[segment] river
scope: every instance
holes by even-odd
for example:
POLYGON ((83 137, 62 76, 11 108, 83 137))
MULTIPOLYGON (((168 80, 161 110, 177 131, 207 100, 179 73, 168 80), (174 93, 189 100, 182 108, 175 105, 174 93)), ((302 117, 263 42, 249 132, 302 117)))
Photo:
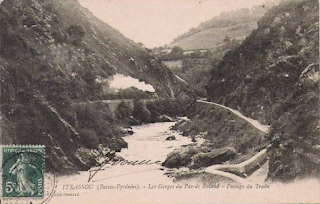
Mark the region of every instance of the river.
MULTIPOLYGON (((240 186, 228 187, 222 183, 219 188, 204 186, 202 182, 195 183, 194 180, 188 180, 181 183, 177 183, 165 175, 166 169, 159 164, 154 164, 150 165, 117 165, 113 166, 109 165, 105 166, 103 170, 98 172, 88 183, 89 171, 83 171, 76 175, 58 177, 54 195, 48 203, 91 203, 95 204, 104 203, 201 203, 232 202, 245 202, 249 198, 254 202, 265 202, 266 196, 270 199, 281 198, 278 202, 294 202, 299 196, 303 197, 307 196, 305 186, 313 185, 318 187, 319 183, 312 181, 303 185, 296 185, 296 189, 291 186, 286 186, 282 184, 271 184, 266 188, 256 189, 257 182, 263 186, 264 184, 261 179, 265 173, 257 171, 249 180, 252 182, 253 189, 248 189, 240 186), (284 196, 282 192, 288 192, 284 196), (179 184, 181 188, 177 188, 179 184)), ((130 161, 143 160, 164 161, 167 155, 176 148, 192 143, 190 138, 184 137, 176 132, 169 129, 176 123, 157 123, 138 126, 133 127, 134 134, 123 138, 128 144, 128 149, 122 149, 119 155, 130 161), (175 135, 176 140, 166 142, 166 138, 171 135, 175 135)), ((308 190, 308 193, 317 195, 317 189, 308 190)), ((197 139, 199 143, 203 142, 201 139, 197 139)))
MULTIPOLYGON (((81 201, 92 195, 89 193, 95 192, 95 196, 105 196, 105 192, 118 192, 120 197, 123 196, 122 192, 135 192, 134 196, 138 192, 151 192, 157 190, 169 190, 170 186, 175 184, 172 177, 170 178, 163 174, 167 171, 160 164, 144 165, 114 165, 114 166, 107 164, 103 170, 98 172, 91 181, 90 184, 94 185, 94 189, 90 191, 81 189, 82 190, 71 190, 71 185, 75 186, 77 185, 88 184, 89 172, 85 171, 77 175, 58 177, 58 188, 54 200, 66 199, 66 196, 59 196, 59 191, 64 193, 66 192, 71 193, 80 192, 81 201), (127 187, 129 188, 133 186, 140 189, 134 189, 123 189, 127 187), (115 189, 109 189, 107 188, 119 187, 115 189)), ((129 136, 124 137, 124 139, 128 144, 128 149, 122 149, 118 155, 129 161, 135 161, 150 160, 154 162, 157 161, 165 161, 168 154, 176 148, 192 143, 191 138, 183 136, 176 131, 170 129, 176 122, 165 122, 161 123, 155 123, 137 126, 132 127, 134 134, 129 136), (175 136, 176 140, 169 141, 165 139, 171 135, 175 136)), ((197 139, 198 144, 199 143, 203 142, 203 139, 197 139)), ((130 194, 125 195, 129 196, 130 194)))

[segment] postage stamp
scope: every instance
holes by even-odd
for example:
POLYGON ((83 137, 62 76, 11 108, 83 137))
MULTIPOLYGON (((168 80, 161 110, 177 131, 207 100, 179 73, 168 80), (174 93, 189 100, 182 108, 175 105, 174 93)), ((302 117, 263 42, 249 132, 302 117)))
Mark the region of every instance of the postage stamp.
POLYGON ((44 178, 45 156, 45 146, 2 146, 2 194, 3 198, 43 198, 44 194, 44 178))

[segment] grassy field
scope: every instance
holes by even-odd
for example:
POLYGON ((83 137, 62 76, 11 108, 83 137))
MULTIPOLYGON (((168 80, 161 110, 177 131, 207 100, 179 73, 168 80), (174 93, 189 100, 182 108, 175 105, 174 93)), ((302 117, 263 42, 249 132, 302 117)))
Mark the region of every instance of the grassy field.
POLYGON ((170 47, 178 46, 185 50, 186 50, 208 49, 213 48, 222 43, 225 37, 228 36, 232 38, 242 39, 248 36, 252 31, 253 30, 257 28, 257 24, 254 22, 247 22, 249 23, 244 23, 233 26, 226 27, 220 28, 214 28, 203 30, 188 37, 184 38, 181 40, 171 44, 170 47))

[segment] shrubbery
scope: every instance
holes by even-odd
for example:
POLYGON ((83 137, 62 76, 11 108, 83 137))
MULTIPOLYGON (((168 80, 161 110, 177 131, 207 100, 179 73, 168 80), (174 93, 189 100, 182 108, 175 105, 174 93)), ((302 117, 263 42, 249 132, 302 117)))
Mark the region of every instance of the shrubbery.
POLYGON ((99 138, 94 130, 90 129, 88 129, 82 128, 77 130, 79 134, 81 143, 86 147, 90 149, 93 149, 98 147, 99 142, 99 138))
POLYGON ((122 147, 126 147, 126 144, 121 137, 122 135, 121 131, 113 118, 109 109, 106 104, 87 104, 86 107, 79 106, 74 109, 77 115, 78 125, 78 129, 81 140, 86 144, 88 148, 97 148, 97 144, 102 144, 113 149, 118 149, 122 147))
POLYGON ((165 99, 147 102, 146 107, 147 105, 147 109, 151 112, 152 115, 167 115, 172 117, 177 116, 182 116, 186 115, 186 111, 188 107, 192 102, 192 99, 171 99, 167 98, 165 99))
POLYGON ((130 117, 132 114, 132 112, 129 106, 123 101, 119 104, 118 109, 118 113, 117 115, 118 119, 123 120, 130 117))
POLYGON ((85 32, 84 28, 80 25, 71 25, 68 29, 68 31, 67 31, 71 39, 72 44, 76 45, 80 45, 81 42, 84 37, 86 32, 85 32))
POLYGON ((133 115, 134 117, 142 122, 146 123, 150 121, 150 118, 151 114, 149 110, 147 109, 142 100, 134 100, 134 106, 133 115))

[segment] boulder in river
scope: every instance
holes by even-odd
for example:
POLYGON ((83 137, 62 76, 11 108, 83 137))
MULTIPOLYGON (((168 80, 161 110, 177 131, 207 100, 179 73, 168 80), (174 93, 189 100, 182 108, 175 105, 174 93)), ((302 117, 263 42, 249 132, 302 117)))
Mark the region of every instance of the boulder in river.
POLYGON ((173 135, 170 136, 165 139, 169 141, 176 140, 176 137, 173 135))
POLYGON ((173 168, 188 167, 194 169, 198 169, 202 167, 207 167, 215 164, 219 164, 234 159, 237 155, 237 151, 233 148, 227 148, 211 149, 205 146, 192 145, 187 147, 176 150, 168 155, 167 159, 165 161, 162 165, 169 168, 173 168))
POLYGON ((174 119, 172 117, 165 115, 160 115, 159 117, 159 121, 164 122, 174 122, 174 119))
POLYGON ((195 136, 191 136, 192 139, 190 140, 193 142, 197 142, 197 139, 196 141, 195 136))
POLYGON ((163 164, 161 165, 169 168, 173 168, 186 167, 192 161, 191 159, 193 155, 197 153, 196 149, 192 147, 185 147, 187 148, 182 148, 174 151, 168 155, 165 161, 165 162, 161 163, 163 164))
POLYGON ((122 133, 123 131, 124 136, 133 135, 134 132, 133 131, 131 127, 127 127, 129 128, 122 128, 122 133))
POLYGON ((196 169, 203 167, 207 167, 215 164, 219 164, 226 161, 232 160, 237 154, 236 150, 233 148, 222 148, 220 149, 215 149, 209 152, 202 152, 198 153, 192 157, 192 162, 190 166, 191 168, 196 169))

